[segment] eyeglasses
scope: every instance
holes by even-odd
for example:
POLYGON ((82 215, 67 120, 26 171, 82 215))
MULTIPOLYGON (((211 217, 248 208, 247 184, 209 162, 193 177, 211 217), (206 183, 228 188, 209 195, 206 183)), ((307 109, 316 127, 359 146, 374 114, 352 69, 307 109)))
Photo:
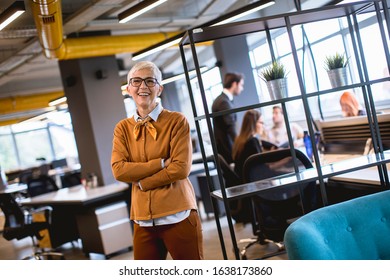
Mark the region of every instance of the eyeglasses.
POLYGON ((129 85, 130 84, 134 87, 140 87, 142 83, 143 81, 147 87, 153 87, 157 85, 155 84, 159 84, 157 80, 157 79, 149 77, 144 79, 137 77, 133 78, 132 77, 129 81, 129 85))

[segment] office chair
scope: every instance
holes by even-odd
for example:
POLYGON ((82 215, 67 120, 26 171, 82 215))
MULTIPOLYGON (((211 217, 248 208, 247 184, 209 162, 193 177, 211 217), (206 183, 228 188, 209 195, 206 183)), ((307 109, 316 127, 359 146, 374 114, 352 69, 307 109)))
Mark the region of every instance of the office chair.
POLYGON ((41 241, 43 237, 40 232, 43 230, 49 230, 51 219, 51 207, 44 207, 32 210, 23 209, 16 201, 12 195, 8 193, 0 194, 0 206, 5 216, 5 222, 3 230, 3 237, 8 241, 15 239, 19 240, 30 236, 32 239, 34 250, 33 254, 24 258, 25 259, 33 259, 37 260, 50 259, 65 259, 62 253, 54 252, 47 252, 42 250, 38 250, 38 246, 36 243, 36 239, 41 241), (45 217, 45 221, 33 221, 33 213, 43 213, 45 217))
POLYGON ((49 176, 45 175, 41 175, 35 178, 29 178, 27 181, 27 192, 30 197, 32 197, 50 192, 55 191, 59 189, 57 185, 53 179, 49 176))
MULTIPOLYGON (((250 218, 251 216, 252 208, 251 210, 250 198, 241 199, 230 201, 229 205, 232 218, 238 223, 244 223, 242 224, 250 223, 252 219, 250 218)), ((227 188, 235 186, 242 184, 242 180, 229 164, 227 162, 222 155, 218 154, 218 158, 225 184, 226 189, 227 188)))
POLYGON ((81 173, 79 172, 75 172, 71 173, 68 173, 60 177, 61 179, 61 184, 62 188, 66 188, 78 185, 82 184, 81 183, 81 173))
POLYGON ((23 171, 18 175, 19 183, 22 184, 27 184, 28 179, 32 178, 33 176, 33 171, 32 169, 28 169, 23 171))
MULTIPOLYGON (((257 238, 244 247, 241 252, 242 259, 246 259, 246 255, 247 249, 253 245, 258 243, 263 245, 269 243, 275 244, 278 248, 276 252, 264 255, 263 259, 285 253, 283 241, 284 233, 291 222, 298 217, 316 208, 318 204, 316 186, 316 182, 300 184, 286 188, 281 187, 277 188, 273 188, 269 191, 263 192, 251 197, 254 214, 252 222, 253 232, 257 238)), ((251 155, 244 163, 243 175, 245 183, 271 178, 286 174, 295 172, 293 159, 289 148, 251 155)), ((296 162, 299 170, 311 168, 314 166, 304 153, 295 148, 296 162)))

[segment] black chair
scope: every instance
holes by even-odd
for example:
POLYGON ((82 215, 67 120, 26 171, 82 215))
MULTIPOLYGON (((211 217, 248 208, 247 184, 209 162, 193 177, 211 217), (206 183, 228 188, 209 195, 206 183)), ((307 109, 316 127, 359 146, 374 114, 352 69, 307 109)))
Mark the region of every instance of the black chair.
MULTIPOLYGON (((252 197, 252 203, 255 214, 252 222, 253 232, 256 237, 256 241, 250 243, 242 249, 241 254, 242 258, 246 260, 246 252, 248 248, 254 244, 264 244, 272 242, 277 245, 278 249, 276 252, 265 255, 263 259, 281 254, 285 252, 283 241, 284 233, 293 220, 306 213, 318 208, 319 202, 315 181, 307 183, 299 184, 293 186, 273 188, 268 191, 262 192, 252 197)), ((291 150, 288 148, 252 155, 244 162, 243 177, 244 182, 252 182, 279 176, 295 172, 294 164, 294 160, 291 154, 291 150)), ((294 149, 296 157, 296 166, 301 170, 307 169, 313 167, 312 163, 305 154, 298 150, 294 149)))
POLYGON ((12 195, 8 193, 0 194, 0 206, 5 216, 5 222, 3 230, 3 237, 8 241, 15 239, 19 240, 27 237, 31 237, 33 242, 34 250, 33 254, 23 259, 34 259, 38 260, 49 259, 65 259, 63 254, 58 252, 48 252, 43 250, 39 250, 35 240, 41 240, 43 237, 40 232, 45 229, 49 230, 51 219, 51 207, 44 207, 32 210, 23 209, 16 201, 12 195), (33 215, 37 213, 43 213, 45 217, 44 221, 33 221, 33 215))
POLYGON ((81 183, 81 172, 71 172, 73 173, 68 173, 60 177, 61 179, 61 184, 62 188, 66 188, 78 185, 82 184, 81 183))
MULTIPOLYGON (((240 223, 246 224, 251 222, 252 210, 250 200, 250 198, 240 199, 234 200, 229 202, 229 206, 231 215, 235 222, 240 223)), ((234 170, 227 162, 222 155, 218 154, 218 158, 224 180, 225 186, 227 188, 239 185, 243 183, 241 178, 237 174, 234 170)))
POLYGON ((30 197, 32 197, 50 192, 51 192, 55 191, 59 189, 57 185, 53 179, 49 176, 45 175, 41 175, 35 178, 29 178, 27 181, 27 192, 30 197))
POLYGON ((28 170, 24 170, 20 172, 18 176, 19 182, 21 184, 27 184, 28 179, 32 178, 33 176, 33 169, 26 169, 28 170))

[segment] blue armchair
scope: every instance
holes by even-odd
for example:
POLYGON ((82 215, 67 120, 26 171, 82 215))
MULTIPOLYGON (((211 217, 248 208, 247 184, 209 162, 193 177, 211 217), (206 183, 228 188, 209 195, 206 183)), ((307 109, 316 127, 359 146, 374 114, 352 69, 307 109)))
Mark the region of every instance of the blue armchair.
POLYGON ((390 259, 390 191, 384 191, 382 192, 357 198, 347 201, 318 209, 302 217, 290 225, 286 231, 284 239, 287 252, 289 259, 314 260, 363 260, 390 259))

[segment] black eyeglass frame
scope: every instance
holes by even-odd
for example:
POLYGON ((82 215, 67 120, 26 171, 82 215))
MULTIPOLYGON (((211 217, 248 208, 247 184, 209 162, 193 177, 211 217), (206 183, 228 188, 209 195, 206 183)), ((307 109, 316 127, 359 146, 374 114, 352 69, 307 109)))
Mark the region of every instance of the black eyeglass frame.
POLYGON ((147 87, 153 87, 157 85, 157 84, 160 85, 157 79, 152 77, 148 77, 143 79, 139 77, 134 77, 129 79, 129 83, 128 84, 134 87, 140 87, 142 84, 143 81, 147 87), (133 82, 134 79, 138 79, 142 81, 141 82, 139 85, 134 85, 133 82), (148 81, 147 81, 148 79, 150 83, 151 79, 153 81, 153 85, 148 85, 148 81))

